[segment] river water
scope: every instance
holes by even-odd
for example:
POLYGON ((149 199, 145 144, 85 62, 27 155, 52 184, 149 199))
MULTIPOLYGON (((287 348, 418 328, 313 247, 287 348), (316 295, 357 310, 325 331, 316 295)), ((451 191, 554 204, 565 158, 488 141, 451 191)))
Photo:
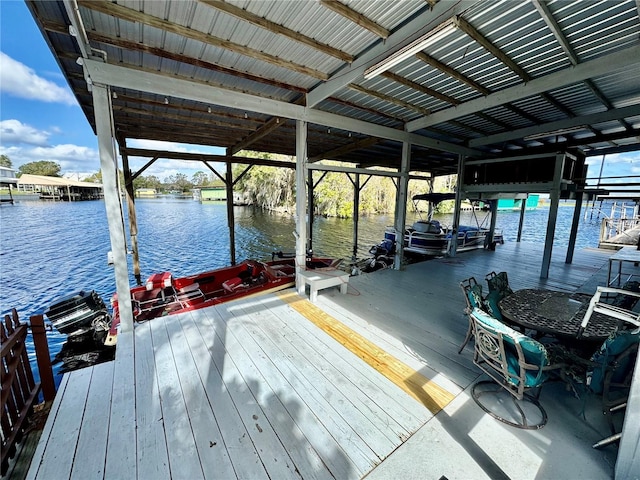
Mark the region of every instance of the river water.
MULTIPOLYGON (((27 321, 31 315, 43 313, 55 298, 84 289, 96 290, 108 305, 115 288, 113 269, 107 265, 107 256, 110 246, 104 201, 73 202, 19 201, 12 205, 3 205, 0 209, 0 310, 2 317, 16 307, 22 320, 27 321)), ((203 204, 190 199, 164 197, 156 199, 140 199, 136 201, 142 280, 154 272, 167 271, 178 277, 224 266, 230 264, 228 231, 225 205, 203 204)), ((247 258, 270 259, 273 251, 295 252, 295 220, 293 215, 271 213, 248 207, 234 207, 236 244, 236 259, 240 261, 247 258)), ((353 247, 353 220, 315 217, 313 228, 313 254, 351 259, 353 247)), ((359 221, 359 257, 366 257, 370 247, 382 240, 385 227, 393 223, 393 215, 362 216, 359 221)), ((544 242, 548 207, 526 212, 522 240, 528 242, 544 242)), ((582 211, 576 248, 597 247, 601 216, 582 211)), ((563 205, 559 210, 554 247, 559 248, 567 245, 573 210, 571 205, 563 205)), ((503 230, 506 243, 516 240, 520 212, 501 212, 497 216, 497 227, 503 230)), ((52 358, 60 351, 67 337, 51 330, 47 335, 52 358)), ((470 212, 463 212, 461 224, 475 224, 470 212)), ((443 224, 451 224, 451 215, 435 216, 443 224)), ((54 364, 56 379, 60 380, 61 365, 54 364)), ((419 216, 411 211, 407 219, 408 225, 419 216)), ((479 212, 478 217, 481 222, 485 213, 479 212)), ((35 356, 29 343, 32 361, 35 356)), ((129 282, 136 284, 131 273, 129 282)))

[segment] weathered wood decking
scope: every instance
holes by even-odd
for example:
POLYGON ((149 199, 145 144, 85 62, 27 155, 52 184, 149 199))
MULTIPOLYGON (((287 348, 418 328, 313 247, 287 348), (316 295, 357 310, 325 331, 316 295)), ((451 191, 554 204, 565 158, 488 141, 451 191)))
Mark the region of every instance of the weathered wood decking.
POLYGON ((351 278, 348 296, 329 289, 319 294, 317 307, 290 291, 167 317, 137 325, 134 333, 119 336, 116 360, 65 375, 30 470, 28 478, 360 478, 368 474, 372 478, 472 478, 490 477, 535 478, 542 473, 558 478, 581 473, 583 478, 607 478, 612 472, 616 452, 591 450, 591 444, 608 434, 600 413, 580 417, 580 409, 589 405, 558 388, 548 390, 563 399, 541 397, 550 417, 549 425, 537 432, 515 431, 482 414, 465 391, 480 375, 472 363, 470 346, 460 355, 456 354, 467 327, 459 281, 473 275, 480 281, 488 271, 507 270, 513 288, 545 287, 572 290, 587 288, 605 274, 609 252, 577 251, 573 265, 564 265, 564 256, 554 256, 548 281, 539 280, 541 246, 507 244, 492 252, 481 251, 411 265, 401 272, 388 270, 351 278), (506 444, 520 456, 505 454, 506 444))

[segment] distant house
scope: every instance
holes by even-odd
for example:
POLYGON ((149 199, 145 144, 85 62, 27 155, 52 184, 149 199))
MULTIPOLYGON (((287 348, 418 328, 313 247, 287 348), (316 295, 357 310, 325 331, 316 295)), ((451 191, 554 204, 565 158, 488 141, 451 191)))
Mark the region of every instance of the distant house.
POLYGON ((18 178, 16 176, 16 171, 8 167, 0 166, 0 187, 3 191, 0 199, 0 203, 13 203, 12 189, 16 187, 18 182, 18 178), (5 194, 3 189, 7 189, 7 194, 8 198, 4 198, 5 194))
POLYGON ((135 197, 144 198, 154 198, 158 195, 156 189, 152 188, 139 188, 135 190, 135 197))
POLYGON ((18 190, 25 193, 38 194, 41 199, 74 201, 81 200, 90 200, 103 198, 103 188, 102 184, 77 181, 59 177, 55 177, 27 174, 23 174, 18 180, 18 190))
POLYGON ((226 186, 211 186, 209 187, 201 187, 200 192, 200 203, 222 202, 226 201, 226 186))

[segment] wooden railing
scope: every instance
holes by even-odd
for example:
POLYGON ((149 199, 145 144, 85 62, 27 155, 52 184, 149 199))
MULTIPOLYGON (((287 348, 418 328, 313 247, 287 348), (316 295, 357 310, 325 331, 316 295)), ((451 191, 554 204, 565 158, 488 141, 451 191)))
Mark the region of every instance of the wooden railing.
POLYGON ((42 389, 45 402, 52 401, 55 395, 55 387, 44 323, 42 315, 31 316, 31 326, 41 381, 36 383, 30 366, 26 345, 28 325, 19 321, 17 312, 14 308, 11 315, 5 315, 4 325, 0 322, 2 389, 0 404, 1 408, 1 427, 2 435, 1 464, 1 472, 3 477, 7 470, 10 460, 16 453, 16 444, 20 442, 28 424, 28 418, 42 389))

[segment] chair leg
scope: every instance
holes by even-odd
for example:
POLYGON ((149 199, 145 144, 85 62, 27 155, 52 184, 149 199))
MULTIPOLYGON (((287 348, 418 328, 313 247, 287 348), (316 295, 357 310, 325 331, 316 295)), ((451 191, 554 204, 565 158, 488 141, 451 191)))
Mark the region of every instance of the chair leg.
POLYGON ((470 322, 469 325, 465 338, 458 351, 458 354, 461 354, 467 344, 471 338, 473 332, 472 331, 472 326, 470 322))
POLYGON ((523 429, 532 430, 543 428, 547 421, 547 416, 546 412, 539 402, 537 398, 527 393, 524 393, 524 398, 519 400, 503 387, 499 384, 493 381, 480 381, 473 386, 471 391, 473 399, 480 408, 487 413, 498 420, 508 425, 523 429), (494 398, 486 402, 482 402, 482 398, 485 394, 495 397, 499 394, 506 394, 511 398, 517 412, 509 412, 503 401, 498 401, 494 398), (524 409, 529 410, 533 409, 536 419, 532 423, 527 417, 527 413, 524 409))

